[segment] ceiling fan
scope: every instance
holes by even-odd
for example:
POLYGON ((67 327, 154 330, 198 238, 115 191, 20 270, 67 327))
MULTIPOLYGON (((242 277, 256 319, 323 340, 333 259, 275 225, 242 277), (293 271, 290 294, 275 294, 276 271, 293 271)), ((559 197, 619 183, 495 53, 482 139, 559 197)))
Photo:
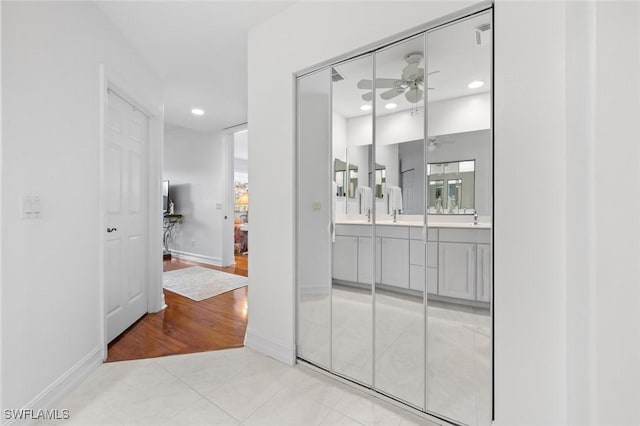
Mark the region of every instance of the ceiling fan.
MULTIPOLYGON (((422 52, 412 52, 405 56, 404 60, 408 63, 403 69, 400 79, 388 78, 376 78, 376 89, 385 88, 390 89, 380 94, 380 97, 385 100, 389 100, 402 94, 404 94, 407 101, 411 103, 416 103, 422 100, 424 92, 424 68, 419 68, 419 65, 423 58, 422 52)), ((365 90, 372 90, 373 87, 372 80, 366 79, 362 79, 357 84, 357 88, 365 90)), ((362 95, 363 101, 371 101, 373 97, 373 92, 371 91, 362 95)), ((432 71, 426 75, 432 75, 440 71, 432 71)), ((428 88, 430 91, 434 88, 428 88)))
POLYGON ((429 137, 427 141, 427 150, 431 152, 432 152, 439 148, 441 145, 446 144, 451 144, 455 142, 455 140, 447 138, 446 136, 438 136, 434 137, 429 137))

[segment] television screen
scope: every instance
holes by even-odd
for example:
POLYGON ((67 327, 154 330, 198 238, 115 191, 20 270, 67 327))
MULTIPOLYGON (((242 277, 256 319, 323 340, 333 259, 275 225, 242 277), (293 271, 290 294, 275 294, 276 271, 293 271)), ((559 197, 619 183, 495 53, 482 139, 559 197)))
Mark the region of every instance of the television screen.
POLYGON ((163 190, 163 213, 166 214, 169 212, 169 182, 170 181, 167 180, 163 181, 163 187, 162 192, 163 190))

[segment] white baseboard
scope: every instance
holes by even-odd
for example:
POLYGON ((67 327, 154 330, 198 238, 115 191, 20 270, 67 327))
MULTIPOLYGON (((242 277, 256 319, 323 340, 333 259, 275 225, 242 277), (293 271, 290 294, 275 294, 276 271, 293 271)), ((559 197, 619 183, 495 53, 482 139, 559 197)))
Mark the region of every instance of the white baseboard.
POLYGON ((222 259, 218 257, 205 256, 200 254, 187 252, 176 250, 170 250, 171 255, 177 258, 198 262, 220 267, 222 266, 222 259))
POLYGON ((288 365, 294 365, 296 360, 295 347, 282 344, 283 343, 276 342, 263 336, 248 328, 247 329, 245 340, 245 346, 271 357, 288 365))
MULTIPOLYGON (((102 346, 97 346, 89 353, 63 374, 23 407, 23 411, 31 410, 35 411, 39 410, 56 409, 61 410, 66 408, 59 405, 62 399, 85 379, 91 373, 102 364, 103 360, 102 346)), ((13 419, 2 425, 29 425, 34 424, 34 420, 26 419, 19 420, 13 419)))

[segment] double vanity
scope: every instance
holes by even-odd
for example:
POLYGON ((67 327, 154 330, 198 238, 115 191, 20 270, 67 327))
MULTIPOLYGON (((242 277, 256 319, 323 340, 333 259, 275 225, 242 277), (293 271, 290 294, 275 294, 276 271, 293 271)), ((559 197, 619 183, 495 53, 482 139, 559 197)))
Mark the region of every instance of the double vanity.
MULTIPOLYGON (((419 295, 424 290, 426 277, 427 292, 430 299, 465 304, 488 306, 491 294, 491 224, 487 221, 480 221, 476 224, 468 220, 470 216, 452 217, 439 216, 435 218, 430 217, 425 239, 423 223, 418 220, 382 220, 376 224, 375 285, 388 286, 389 290, 405 292, 410 295, 419 295)), ((333 278, 335 282, 356 287, 373 281, 373 259, 368 255, 372 250, 372 225, 365 220, 344 218, 336 220, 333 250, 333 278)))

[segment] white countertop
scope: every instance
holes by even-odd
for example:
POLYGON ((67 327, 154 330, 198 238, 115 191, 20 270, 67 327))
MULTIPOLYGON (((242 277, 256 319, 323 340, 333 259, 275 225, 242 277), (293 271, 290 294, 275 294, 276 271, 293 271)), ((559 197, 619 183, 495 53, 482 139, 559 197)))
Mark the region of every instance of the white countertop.
MULTIPOLYGON (((483 221, 479 221, 475 226, 473 222, 459 221, 445 221, 439 220, 435 221, 429 220, 428 225, 429 228, 446 228, 469 229, 491 229, 491 223, 483 221)), ((399 220, 395 222, 385 219, 376 222, 376 226, 399 226, 420 227, 424 226, 422 221, 417 221, 399 220)), ((372 223, 367 221, 366 219, 336 219, 336 225, 371 225, 372 223)))

